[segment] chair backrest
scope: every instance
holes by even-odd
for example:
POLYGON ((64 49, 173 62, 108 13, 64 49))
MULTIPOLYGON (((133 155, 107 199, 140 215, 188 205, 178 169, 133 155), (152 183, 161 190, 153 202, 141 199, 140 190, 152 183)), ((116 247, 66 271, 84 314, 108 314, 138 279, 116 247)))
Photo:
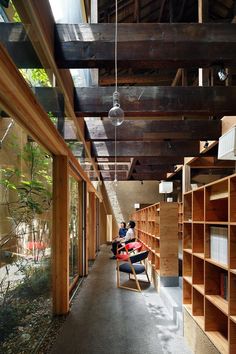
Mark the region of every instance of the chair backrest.
POLYGON ((131 249, 135 251, 139 251, 137 252, 141 251, 142 245, 142 243, 140 242, 134 241, 136 242, 131 242, 126 244, 125 247, 127 251, 131 249))
POLYGON ((148 256, 149 250, 145 250, 147 251, 143 251, 138 253, 131 256, 130 255, 130 259, 131 263, 136 263, 141 261, 147 258, 148 256))

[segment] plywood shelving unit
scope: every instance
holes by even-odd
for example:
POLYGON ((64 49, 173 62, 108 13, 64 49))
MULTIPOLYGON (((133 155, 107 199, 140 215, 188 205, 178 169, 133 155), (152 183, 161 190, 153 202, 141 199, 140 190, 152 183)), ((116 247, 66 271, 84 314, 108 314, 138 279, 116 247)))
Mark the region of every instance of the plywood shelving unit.
POLYGON ((145 248, 149 250, 149 261, 159 277, 178 277, 178 203, 174 203, 160 202, 137 211, 131 216, 136 223, 136 230, 138 238, 143 244, 145 248))
POLYGON ((236 353, 236 175, 233 175, 184 194, 183 245, 183 302, 186 309, 221 353, 231 354, 236 353), (218 249, 213 248, 214 238, 213 229, 224 229, 225 236, 217 235, 218 239, 223 236, 226 244, 222 252, 222 241, 218 241, 218 249), (215 252, 222 253, 225 249, 226 256, 224 262, 215 258, 215 252))

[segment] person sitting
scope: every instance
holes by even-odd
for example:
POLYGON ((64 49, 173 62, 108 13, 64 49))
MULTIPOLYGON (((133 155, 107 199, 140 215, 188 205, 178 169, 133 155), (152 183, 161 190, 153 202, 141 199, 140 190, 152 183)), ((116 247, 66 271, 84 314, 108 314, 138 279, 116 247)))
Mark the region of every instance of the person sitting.
POLYGON ((127 232, 126 224, 125 222, 121 222, 120 225, 119 234, 120 238, 125 237, 127 232))
POLYGON ((129 221, 128 225, 128 231, 127 231, 125 236, 123 237, 119 237, 115 238, 115 239, 112 243, 112 249, 111 249, 114 255, 111 259, 116 259, 117 248, 121 247, 121 243, 126 243, 124 244, 135 241, 135 232, 134 230, 135 226, 135 222, 133 221, 129 221))

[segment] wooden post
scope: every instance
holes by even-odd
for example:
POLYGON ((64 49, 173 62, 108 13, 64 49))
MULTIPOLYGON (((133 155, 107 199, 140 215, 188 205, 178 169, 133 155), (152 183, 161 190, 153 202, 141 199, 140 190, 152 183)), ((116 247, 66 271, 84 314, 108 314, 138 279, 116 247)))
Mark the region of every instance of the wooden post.
POLYGON ((85 181, 81 181, 80 183, 79 181, 79 199, 78 204, 79 202, 79 276, 86 276, 88 273, 88 262, 87 241, 87 188, 86 183, 85 181))
POLYGON ((53 292, 53 312, 57 315, 67 314, 69 310, 69 231, 68 208, 68 160, 67 156, 54 156, 53 163, 53 219, 52 242, 52 270, 53 292))
POLYGON ((88 221, 89 225, 88 226, 89 233, 88 234, 88 256, 89 260, 94 260, 96 256, 96 203, 95 194, 93 193, 89 193, 89 202, 88 221))

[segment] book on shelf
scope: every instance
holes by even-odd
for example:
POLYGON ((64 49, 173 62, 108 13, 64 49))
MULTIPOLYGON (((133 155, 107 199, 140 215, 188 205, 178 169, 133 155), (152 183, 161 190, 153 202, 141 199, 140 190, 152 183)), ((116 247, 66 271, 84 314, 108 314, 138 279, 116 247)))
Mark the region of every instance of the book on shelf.
POLYGON ((210 229, 210 258, 215 261, 223 264, 228 265, 228 228, 226 227, 221 227, 211 226, 210 229))
POLYGON ((220 275, 220 296, 226 300, 228 301, 228 276, 227 274, 222 272, 220 275))

